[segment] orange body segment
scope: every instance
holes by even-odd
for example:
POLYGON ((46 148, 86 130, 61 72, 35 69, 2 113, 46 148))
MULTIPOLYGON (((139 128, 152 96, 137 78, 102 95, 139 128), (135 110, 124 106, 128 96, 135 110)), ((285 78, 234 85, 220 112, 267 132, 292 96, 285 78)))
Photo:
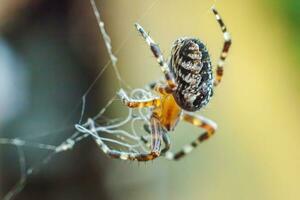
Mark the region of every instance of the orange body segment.
POLYGON ((175 100, 172 94, 168 94, 160 92, 159 94, 161 98, 161 102, 160 106, 154 108, 153 113, 153 115, 157 117, 157 119, 159 119, 161 124, 165 129, 169 131, 174 129, 177 124, 181 114, 182 110, 178 105, 175 100))

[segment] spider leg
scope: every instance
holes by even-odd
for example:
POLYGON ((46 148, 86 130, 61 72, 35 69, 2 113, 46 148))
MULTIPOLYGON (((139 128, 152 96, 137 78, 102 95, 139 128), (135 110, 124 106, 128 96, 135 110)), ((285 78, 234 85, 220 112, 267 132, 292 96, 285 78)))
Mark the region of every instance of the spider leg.
POLYGON ((147 84, 145 88, 148 90, 154 90, 157 86, 162 84, 162 81, 160 80, 155 80, 157 81, 153 81, 147 84))
MULTIPOLYGON (((171 144, 170 138, 166 131, 164 131, 162 135, 162 139, 163 141, 165 146, 164 147, 161 152, 162 155, 163 153, 163 155, 168 151, 169 151, 171 144)), ((151 132, 149 125, 150 124, 144 124, 144 130, 148 133, 150 134, 151 132)), ((146 139, 144 139, 146 138, 142 136, 141 139, 142 142, 147 145, 150 142, 146 139)))
POLYGON ((166 146, 162 149, 161 154, 165 155, 166 152, 168 152, 171 146, 171 141, 169 135, 165 132, 162 136, 163 141, 165 145, 166 146))
POLYGON ((160 105, 160 103, 161 103, 159 98, 154 98, 143 100, 137 100, 129 98, 126 93, 123 89, 120 89, 118 93, 118 95, 121 99, 123 103, 127 106, 131 108, 138 108, 149 107, 153 106, 156 107, 160 105))
POLYGON ((216 123, 206 118, 205 117, 190 113, 184 113, 182 117, 182 119, 190 123, 195 126, 202 128, 206 131, 202 133, 201 133, 199 137, 195 140, 189 144, 184 146, 183 149, 174 154, 175 153, 169 152, 166 153, 166 158, 170 160, 178 160, 182 158, 184 156, 189 153, 201 143, 205 141, 211 137, 214 133, 216 131, 217 127, 216 123))
POLYGON ((164 95, 166 95, 172 93, 172 89, 171 91, 170 88, 166 85, 164 84, 160 81, 155 81, 150 83, 146 86, 147 91, 148 90, 153 90, 158 93, 164 95))
POLYGON ((163 72, 168 84, 169 90, 173 91, 176 89, 177 85, 175 82, 175 80, 173 74, 171 73, 169 68, 158 45, 153 40, 138 23, 135 23, 135 26, 137 30, 142 36, 146 42, 149 46, 152 52, 161 68, 162 72, 163 72))
POLYGON ((160 153, 161 141, 163 131, 161 126, 159 120, 154 117, 153 116, 150 120, 151 126, 151 151, 148 153, 139 153, 127 152, 115 150, 110 149, 101 139, 102 138, 97 138, 96 141, 97 143, 105 154, 112 158, 124 160, 128 160, 147 161, 152 160, 158 157, 159 157, 160 153))
POLYGON ((221 81, 223 74, 223 69, 224 63, 228 53, 230 47, 232 42, 231 37, 222 19, 215 8, 213 7, 212 6, 212 11, 214 14, 221 28, 223 34, 224 40, 225 41, 223 47, 219 60, 217 64, 216 74, 216 78, 214 82, 214 86, 218 86, 221 81))
MULTIPOLYGON (((146 132, 150 134, 151 132, 151 131, 150 127, 148 123, 145 123, 143 127, 146 132)), ((146 142, 145 141, 145 143, 146 143, 146 142)))

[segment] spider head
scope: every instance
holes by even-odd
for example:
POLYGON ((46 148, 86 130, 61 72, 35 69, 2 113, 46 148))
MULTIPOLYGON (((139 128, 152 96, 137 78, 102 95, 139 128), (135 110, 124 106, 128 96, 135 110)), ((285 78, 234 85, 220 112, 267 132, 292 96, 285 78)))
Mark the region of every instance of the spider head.
POLYGON ((173 95, 176 101, 181 108, 188 111, 196 111, 200 109, 208 103, 213 93, 213 77, 211 63, 209 55, 206 46, 199 40, 195 38, 178 38, 174 43, 171 53, 170 64, 170 68, 175 78, 178 85, 177 89, 173 95))

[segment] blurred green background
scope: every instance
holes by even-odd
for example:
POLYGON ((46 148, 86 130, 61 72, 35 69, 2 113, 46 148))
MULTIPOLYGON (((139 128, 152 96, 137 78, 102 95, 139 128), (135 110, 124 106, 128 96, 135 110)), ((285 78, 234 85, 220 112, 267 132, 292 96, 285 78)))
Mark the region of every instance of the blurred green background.
MULTIPOLYGON (((218 123, 219 128, 215 136, 179 162, 170 162, 162 158, 149 163, 134 163, 112 160, 103 155, 91 140, 87 140, 75 146, 74 150, 54 157, 40 172, 29 178, 27 185, 15 199, 122 199, 131 200, 170 199, 175 200, 188 199, 219 200, 246 199, 277 200, 288 199, 295 200, 300 198, 300 78, 300 3, 296 0, 259 1, 255 0, 238 1, 228 0, 220 0, 215 3, 233 38, 233 44, 226 63, 224 77, 211 102, 201 113, 218 123)), ((40 142, 56 143, 68 137, 72 131, 72 126, 79 120, 80 108, 76 110, 83 94, 109 59, 93 13, 89 1, 71 0, 58 1, 2 0, 0 7, 0 59, 0 112, 0 137, 20 137, 40 142)), ((161 0, 157 1, 119 0, 98 0, 97 4, 112 40, 113 48, 119 59, 118 65, 122 78, 133 88, 142 86, 161 77, 161 73, 149 50, 132 26, 137 20, 159 44, 165 55, 169 56, 170 49, 174 40, 182 36, 197 36, 207 44, 214 64, 216 62, 222 47, 223 40, 221 32, 210 9, 214 2, 207 0, 161 0)), ((113 95, 119 87, 114 71, 110 67, 97 82, 88 96, 86 116, 93 116, 113 95)), ((4 195, 19 178, 17 156, 13 147, 0 146, 0 197, 4 195)), ((171 136, 174 150, 199 135, 199 130, 182 122, 171 136)), ((27 155, 31 165, 47 154, 39 150, 28 150, 27 155)))

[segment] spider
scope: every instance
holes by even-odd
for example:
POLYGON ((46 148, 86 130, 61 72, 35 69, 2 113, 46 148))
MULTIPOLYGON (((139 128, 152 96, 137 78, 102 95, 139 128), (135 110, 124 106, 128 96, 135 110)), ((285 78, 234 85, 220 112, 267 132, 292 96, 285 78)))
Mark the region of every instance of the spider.
POLYGON ((161 69, 165 78, 165 82, 158 81, 150 85, 150 89, 159 96, 144 100, 129 98, 122 88, 118 93, 123 103, 130 108, 143 108, 147 107, 151 108, 151 115, 148 130, 151 135, 150 153, 125 152, 113 150, 102 143, 98 142, 103 152, 112 158, 116 158, 126 160, 149 161, 163 155, 170 160, 178 160, 190 152, 201 143, 211 137, 215 132, 217 128, 217 124, 211 120, 196 114, 195 113, 208 103, 212 96, 214 87, 220 84, 223 74, 223 66, 229 49, 231 45, 231 38, 222 19, 215 8, 212 6, 212 11, 215 16, 217 21, 221 28, 225 42, 216 68, 216 78, 213 77, 212 67, 209 54, 207 49, 203 42, 196 38, 190 37, 183 37, 176 40, 173 45, 170 58, 168 64, 165 60, 158 45, 154 41, 144 30, 138 23, 134 24, 137 30, 149 46, 161 69), (205 130, 199 137, 188 145, 184 146, 181 150, 176 153, 172 153, 168 151, 171 145, 169 137, 167 133, 174 130, 180 119, 205 130), (165 147, 161 150, 162 141, 165 147))

